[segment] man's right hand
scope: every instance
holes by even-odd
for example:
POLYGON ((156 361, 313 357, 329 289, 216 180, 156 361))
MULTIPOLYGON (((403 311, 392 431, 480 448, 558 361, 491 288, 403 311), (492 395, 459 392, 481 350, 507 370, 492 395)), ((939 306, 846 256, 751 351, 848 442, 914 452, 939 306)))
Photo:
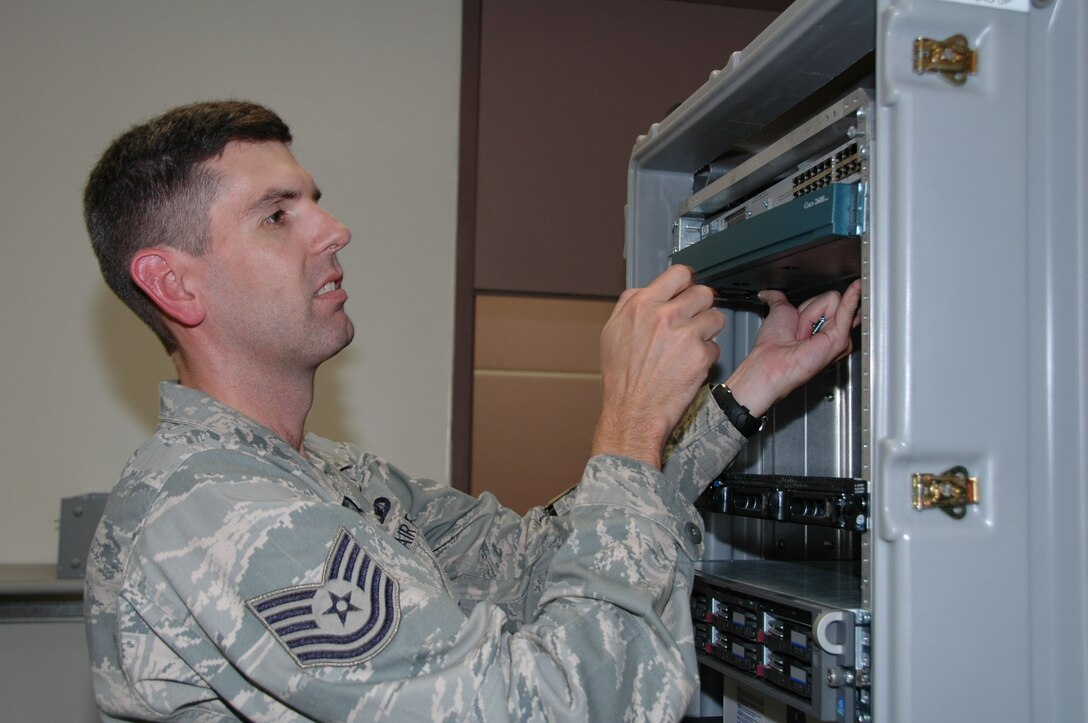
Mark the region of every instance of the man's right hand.
POLYGON ((601 358, 603 393, 602 410, 594 436, 593 454, 612 454, 634 458, 660 469, 662 450, 666 439, 706 379, 710 367, 718 360, 719 350, 713 339, 724 327, 724 316, 713 308, 714 294, 708 287, 695 285, 690 267, 672 266, 645 287, 624 291, 602 333, 601 358))

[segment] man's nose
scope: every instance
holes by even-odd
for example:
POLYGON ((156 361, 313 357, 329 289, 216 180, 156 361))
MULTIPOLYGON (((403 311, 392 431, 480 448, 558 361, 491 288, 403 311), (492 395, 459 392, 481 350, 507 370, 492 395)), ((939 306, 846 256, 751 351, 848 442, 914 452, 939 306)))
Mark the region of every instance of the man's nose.
POLYGON ((319 237, 320 249, 322 251, 329 250, 336 251, 344 247, 350 243, 352 236, 350 229, 331 214, 326 211, 321 210, 325 217, 324 221, 325 225, 319 237))

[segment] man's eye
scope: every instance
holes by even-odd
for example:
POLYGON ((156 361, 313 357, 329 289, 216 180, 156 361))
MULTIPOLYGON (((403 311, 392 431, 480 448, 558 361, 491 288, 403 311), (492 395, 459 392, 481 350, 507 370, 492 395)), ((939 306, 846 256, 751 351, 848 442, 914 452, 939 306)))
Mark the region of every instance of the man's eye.
POLYGON ((282 210, 278 210, 265 218, 264 223, 269 225, 276 226, 281 225, 284 220, 285 212, 282 210))

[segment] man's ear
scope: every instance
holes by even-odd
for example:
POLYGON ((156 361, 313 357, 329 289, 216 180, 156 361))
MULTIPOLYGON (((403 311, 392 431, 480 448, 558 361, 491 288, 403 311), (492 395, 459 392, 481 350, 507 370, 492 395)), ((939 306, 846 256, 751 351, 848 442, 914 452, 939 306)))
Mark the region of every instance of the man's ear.
POLYGON ((167 317, 185 326, 196 326, 204 319, 206 312, 200 298, 196 295, 189 274, 191 270, 190 257, 183 253, 170 248, 145 248, 136 253, 130 265, 130 275, 133 280, 167 317))

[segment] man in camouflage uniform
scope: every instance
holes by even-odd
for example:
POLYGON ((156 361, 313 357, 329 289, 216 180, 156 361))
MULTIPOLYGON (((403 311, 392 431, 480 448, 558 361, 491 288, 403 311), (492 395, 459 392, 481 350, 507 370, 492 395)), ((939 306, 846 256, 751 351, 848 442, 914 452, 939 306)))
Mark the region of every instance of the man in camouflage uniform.
MULTIPOLYGON (((707 289, 692 284, 690 270, 674 267, 643 289, 626 291, 602 334, 603 406, 590 460, 575 492, 519 518, 487 494, 474 498, 433 482, 413 479, 374 455, 303 432, 317 368, 353 338, 337 255, 351 234, 318 205, 317 186, 289 152, 290 132, 273 112, 251 104, 225 101, 178 108, 129 131, 112 144, 92 173, 85 192, 86 222, 107 283, 157 332, 178 369, 178 381, 161 385, 161 423, 153 437, 134 454, 112 496, 93 544, 87 576, 86 617, 97 700, 104 720, 558 721, 677 720, 684 712, 697 682, 688 603, 695 561, 701 554, 702 524, 691 502, 738 451, 744 439, 702 387, 723 321, 707 289)), ((752 353, 728 380, 732 391, 756 416, 846 350, 860 292, 856 285, 843 295, 827 293, 796 309, 773 291, 764 298, 772 307, 752 353), (820 335, 810 330, 820 316, 828 320, 820 335)))

